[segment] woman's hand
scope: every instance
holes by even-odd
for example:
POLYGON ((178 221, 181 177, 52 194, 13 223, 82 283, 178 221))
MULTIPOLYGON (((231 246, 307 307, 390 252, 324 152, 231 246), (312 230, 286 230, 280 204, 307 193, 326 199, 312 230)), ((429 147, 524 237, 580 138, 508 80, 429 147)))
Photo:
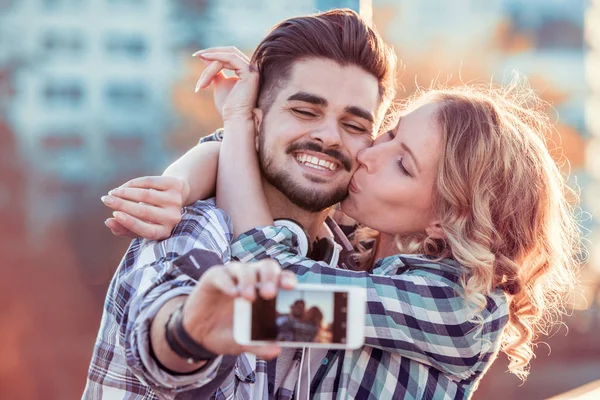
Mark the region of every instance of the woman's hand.
POLYGON ((207 87, 213 84, 215 105, 221 114, 224 122, 234 119, 252 119, 252 111, 256 106, 259 78, 257 71, 250 66, 248 57, 234 47, 215 47, 196 52, 194 55, 204 61, 207 65, 196 86, 196 91, 207 87), (234 71, 236 76, 228 77, 223 73, 224 68, 234 71))
POLYGON ((148 176, 131 180, 119 187, 110 191, 107 196, 102 197, 103 203, 114 210, 113 217, 106 220, 105 224, 115 236, 141 237, 153 240, 161 240, 169 237, 173 229, 181 219, 181 210, 189 192, 189 184, 185 180, 171 176, 148 176))

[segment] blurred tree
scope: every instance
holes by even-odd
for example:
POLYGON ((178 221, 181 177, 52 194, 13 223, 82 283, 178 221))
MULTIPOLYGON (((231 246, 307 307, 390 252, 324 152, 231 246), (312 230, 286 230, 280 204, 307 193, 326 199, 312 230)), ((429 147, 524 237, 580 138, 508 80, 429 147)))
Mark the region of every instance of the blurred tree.
MULTIPOLYGON (((176 129, 165 136, 166 140, 165 147, 169 148, 177 154, 181 154, 196 144, 200 138, 211 133, 222 125, 222 120, 214 104, 211 89, 202 90, 196 93, 194 91, 196 83, 204 69, 204 65, 199 59, 186 56, 184 68, 185 71, 182 75, 182 79, 175 84, 172 92, 174 108, 181 120, 176 129)), ((249 56, 250 52, 246 51, 249 56)))
POLYGON ((512 21, 508 19, 505 19, 495 27, 493 38, 493 42, 495 43, 497 49, 506 54, 520 53, 534 47, 534 39, 529 35, 516 30, 512 21))

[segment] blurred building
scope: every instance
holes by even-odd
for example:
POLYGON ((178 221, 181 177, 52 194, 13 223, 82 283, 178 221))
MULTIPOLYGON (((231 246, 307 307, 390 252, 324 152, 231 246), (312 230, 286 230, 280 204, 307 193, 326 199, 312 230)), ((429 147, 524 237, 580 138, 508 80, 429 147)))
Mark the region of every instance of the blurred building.
POLYGON ((557 105, 556 109, 561 121, 573 127, 584 136, 587 136, 584 114, 585 110, 584 102, 588 92, 585 72, 584 53, 585 49, 583 31, 586 0, 536 0, 530 1, 504 0, 504 12, 510 22, 512 34, 524 36, 529 39, 530 47, 519 52, 509 53, 498 67, 498 73, 511 68, 517 68, 527 76, 536 75, 542 77, 548 85, 566 94, 566 98, 557 105))
MULTIPOLYGON (((444 48, 449 49, 458 57, 463 54, 474 51, 473 44, 480 41, 491 34, 490 28, 498 24, 502 17, 502 0, 489 0, 484 2, 475 0, 442 1, 438 0, 403 1, 389 0, 373 0, 373 7, 388 8, 393 16, 385 31, 385 36, 404 51, 413 52, 421 52, 439 42, 443 42, 444 48)), ((406 56, 399 54, 401 58, 406 56)))
MULTIPOLYGON (((600 1, 590 2, 586 20, 586 35, 588 50, 586 57, 586 74, 589 91, 586 103, 586 125, 590 138, 587 145, 587 153, 586 164, 589 180, 586 191, 582 197, 587 205, 590 212, 596 216, 600 215, 600 156, 600 112, 600 55, 600 1)), ((600 224, 597 219, 593 221, 592 232, 589 238, 591 244, 589 265, 596 274, 600 276, 600 224)), ((589 318, 592 322, 590 329, 600 328, 600 278, 596 285, 596 295, 592 296, 589 318)))
POLYGON ((360 0, 305 0, 287 1, 253 0, 244 1, 234 0, 206 0, 198 2, 182 0, 177 1, 178 15, 180 21, 185 21, 185 29, 178 30, 177 35, 179 45, 201 48, 211 46, 233 45, 244 50, 251 50, 257 45, 271 27, 277 23, 289 17, 344 7, 359 11, 360 0))
POLYGON ((156 165, 163 166, 162 138, 171 118, 170 87, 177 70, 169 39, 169 3, 159 0, 21 0, 5 8, 2 17, 2 29, 3 57, 20 61, 14 78, 15 95, 8 107, 7 117, 13 130, 18 133, 18 148, 29 162, 33 173, 28 193, 30 225, 34 223, 38 231, 47 221, 72 211, 91 186, 104 182, 112 176, 130 176, 133 171, 157 171, 156 165))
POLYGON ((287 17, 340 6, 358 8, 359 0, 303 0, 292 2, 222 0, 218 1, 108 0, 4 0, 0 5, 0 65, 18 62, 19 67, 13 77, 15 95, 6 106, 9 125, 17 135, 17 148, 30 163, 32 174, 27 190, 30 230, 41 232, 46 224, 78 208, 93 187, 143 174, 160 173, 172 156, 164 150, 165 134, 177 123, 177 113, 173 108, 171 88, 183 73, 182 50, 219 45, 234 45, 247 50, 253 48, 273 24, 287 17))

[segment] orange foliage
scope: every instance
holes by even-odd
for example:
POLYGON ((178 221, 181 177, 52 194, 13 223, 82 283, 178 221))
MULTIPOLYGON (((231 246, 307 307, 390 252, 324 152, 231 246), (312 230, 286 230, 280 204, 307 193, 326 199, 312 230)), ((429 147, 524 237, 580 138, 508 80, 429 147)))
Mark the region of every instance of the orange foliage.
POLYGON ((492 41, 495 43, 495 47, 504 53, 511 54, 519 53, 532 48, 534 44, 532 38, 526 35, 514 31, 511 21, 505 19, 496 26, 492 41))

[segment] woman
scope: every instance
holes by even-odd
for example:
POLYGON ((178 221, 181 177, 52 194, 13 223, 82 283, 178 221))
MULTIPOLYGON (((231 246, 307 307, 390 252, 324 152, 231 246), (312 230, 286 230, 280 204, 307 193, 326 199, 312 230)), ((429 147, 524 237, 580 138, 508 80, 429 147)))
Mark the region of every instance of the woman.
MULTIPOLYGON (((218 204, 228 211, 237 197, 251 203, 258 212, 235 217, 233 224, 251 238, 253 226, 266 226, 265 243, 257 243, 249 257, 276 259, 283 268, 293 270, 301 283, 335 282, 369 287, 369 305, 364 347, 356 351, 328 353, 323 372, 338 371, 343 379, 324 379, 318 383, 339 396, 361 397, 366 394, 394 398, 468 398, 501 349, 510 357, 509 369, 523 379, 527 376, 534 338, 549 325, 562 307, 564 296, 573 286, 578 246, 578 227, 566 198, 568 190, 544 143, 547 120, 534 108, 524 106, 538 99, 517 83, 504 91, 469 87, 420 92, 406 102, 396 127, 376 139, 373 145, 358 154, 360 166, 351 181, 348 198, 341 203, 343 212, 373 230, 360 236, 375 238, 374 247, 359 254, 359 271, 339 270, 297 255, 292 247, 293 235, 288 229, 272 227, 273 222, 254 175, 246 172, 258 170, 254 148, 255 125, 249 114, 244 122, 226 124, 226 133, 221 150, 219 172, 226 159, 237 165, 237 171, 219 174, 218 204)), ((201 56, 211 63, 219 62, 238 73, 239 98, 227 98, 226 106, 253 94, 257 75, 237 59, 208 50, 201 56)), ((209 196, 187 181, 187 200, 209 196)))

